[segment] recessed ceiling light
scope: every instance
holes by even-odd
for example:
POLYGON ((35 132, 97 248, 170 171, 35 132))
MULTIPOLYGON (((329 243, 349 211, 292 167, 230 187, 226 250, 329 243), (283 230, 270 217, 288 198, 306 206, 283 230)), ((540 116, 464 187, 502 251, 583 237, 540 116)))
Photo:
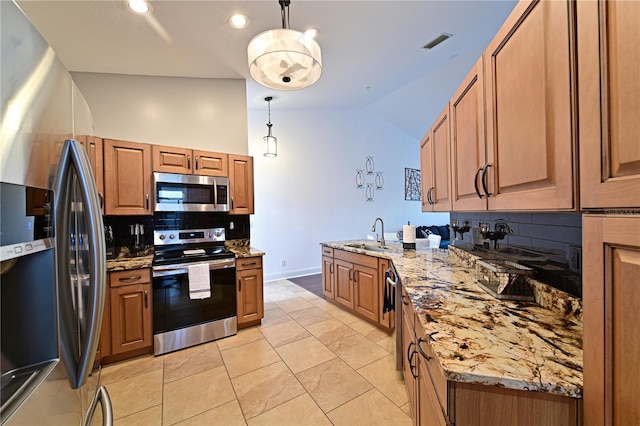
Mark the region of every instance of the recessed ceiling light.
POLYGON ((150 4, 145 0, 128 0, 128 5, 131 10, 135 12, 140 14, 144 14, 150 11, 150 4))
POLYGON ((247 27, 249 23, 249 19, 246 15, 238 13, 231 16, 230 17, 228 21, 231 27, 238 29, 241 29, 247 27))

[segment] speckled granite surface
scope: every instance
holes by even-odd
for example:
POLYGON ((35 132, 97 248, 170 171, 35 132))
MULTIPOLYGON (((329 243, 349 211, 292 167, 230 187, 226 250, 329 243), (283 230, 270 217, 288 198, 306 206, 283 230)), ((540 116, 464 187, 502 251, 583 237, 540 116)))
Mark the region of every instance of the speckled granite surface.
MULTIPOLYGON (((561 311, 542 307, 534 303, 496 300, 476 284, 477 275, 471 258, 466 259, 467 264, 456 259, 455 250, 427 249, 404 252, 400 243, 386 243, 391 248, 384 252, 366 250, 346 246, 356 241, 323 242, 326 246, 368 255, 391 259, 411 300, 414 308, 444 375, 448 380, 482 384, 515 389, 536 391, 581 398, 583 378, 582 371, 582 325, 575 315, 564 315, 561 311)), ((371 241, 361 241, 371 245, 371 241)))
MULTIPOLYGON (((107 260, 107 272, 116 271, 137 269, 151 267, 153 259, 153 253, 139 257, 127 257, 126 253, 121 253, 120 256, 114 259, 107 260)), ((227 245, 227 248, 235 254, 236 258, 241 258, 259 256, 264 256, 266 253, 249 246, 237 245, 227 245)))
POLYGON ((242 258, 260 256, 264 256, 266 253, 252 247, 232 247, 228 246, 228 249, 233 252, 236 256, 236 258, 242 258))
POLYGON ((113 259, 107 260, 107 272, 116 271, 138 269, 151 267, 151 265, 153 258, 153 254, 140 257, 120 257, 113 259))

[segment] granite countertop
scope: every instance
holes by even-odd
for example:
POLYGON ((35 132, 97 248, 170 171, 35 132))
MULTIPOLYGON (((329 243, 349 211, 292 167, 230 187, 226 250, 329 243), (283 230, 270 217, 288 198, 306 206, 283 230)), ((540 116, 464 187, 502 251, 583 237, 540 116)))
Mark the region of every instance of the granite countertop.
POLYGON ((575 300, 567 302, 565 297, 554 294, 553 299, 563 299, 562 303, 551 301, 548 306, 542 307, 535 303, 497 300, 477 285, 473 256, 454 247, 447 250, 426 248, 413 251, 403 251, 401 243, 388 242, 389 250, 382 252, 346 246, 358 242, 372 245, 373 241, 349 241, 327 242, 322 245, 391 260, 410 299, 444 375, 448 380, 534 391, 581 398, 583 381, 582 366, 582 324, 572 309, 561 309, 566 303, 580 304, 575 300))
MULTIPOLYGON (((133 257, 127 256, 127 253, 121 253, 116 259, 108 259, 106 263, 107 272, 138 269, 151 267, 154 255, 151 248, 151 253, 144 256, 133 257)), ((265 252, 259 250, 249 246, 227 246, 229 250, 233 252, 236 258, 242 258, 258 256, 264 256, 265 252)))

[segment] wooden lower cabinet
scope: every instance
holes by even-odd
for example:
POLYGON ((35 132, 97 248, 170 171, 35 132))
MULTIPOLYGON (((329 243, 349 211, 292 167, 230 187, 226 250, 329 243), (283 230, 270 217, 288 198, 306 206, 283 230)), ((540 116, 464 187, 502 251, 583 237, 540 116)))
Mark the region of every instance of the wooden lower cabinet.
POLYGON ((403 374, 408 396, 411 415, 415 422, 418 417, 418 404, 417 395, 418 397, 417 381, 418 377, 415 363, 417 352, 415 348, 414 317, 413 309, 409 306, 403 306, 403 320, 401 325, 402 329, 403 369, 403 374))
POLYGON ((111 342, 110 355, 115 355, 146 348, 151 348, 153 344, 152 315, 152 288, 150 276, 150 269, 142 269, 113 272, 109 273, 110 293, 110 320, 111 342))
POLYGON ((344 306, 353 310, 355 308, 353 290, 353 272, 352 270, 353 264, 350 262, 334 259, 335 273, 335 301, 344 306))
POLYGON ((638 384, 640 369, 638 358, 640 351, 640 329, 638 325, 638 308, 640 304, 640 214, 615 216, 595 215, 584 215, 583 220, 583 293, 584 315, 584 413, 585 425, 640 425, 640 388, 638 384))
POLYGON ((323 293, 328 300, 332 301, 348 309, 359 316, 388 329, 392 329, 395 325, 392 312, 383 312, 385 270, 391 265, 389 260, 322 246, 323 293))
POLYGON ((237 291, 237 308, 238 326, 243 327, 258 324, 264 316, 263 280, 262 257, 258 256, 238 259, 236 263, 237 291))
POLYGON ((335 299, 335 284, 334 261, 333 257, 334 253, 333 248, 326 247, 322 246, 322 280, 323 284, 322 291, 324 296, 328 299, 335 299))

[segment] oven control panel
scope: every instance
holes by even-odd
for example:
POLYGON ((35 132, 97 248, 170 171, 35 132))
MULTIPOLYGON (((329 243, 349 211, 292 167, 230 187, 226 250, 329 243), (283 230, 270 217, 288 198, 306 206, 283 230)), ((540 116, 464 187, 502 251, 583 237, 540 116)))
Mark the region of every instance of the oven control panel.
POLYGON ((209 228, 207 229, 172 230, 154 231, 154 245, 156 246, 174 244, 185 244, 211 242, 225 242, 225 228, 209 228))

